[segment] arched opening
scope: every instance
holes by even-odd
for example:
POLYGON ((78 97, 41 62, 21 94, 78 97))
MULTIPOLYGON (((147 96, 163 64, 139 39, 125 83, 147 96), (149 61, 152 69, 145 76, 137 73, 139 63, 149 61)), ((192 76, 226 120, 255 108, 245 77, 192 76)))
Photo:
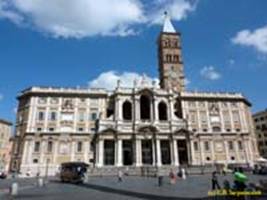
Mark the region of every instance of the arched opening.
POLYGON ((159 120, 167 120, 167 107, 165 103, 164 102, 160 102, 158 105, 159 120))
POLYGON ((123 104, 123 119, 126 120, 132 120, 132 106, 131 102, 127 101, 126 100, 123 104))
POLYGON ((141 120, 149 120, 150 118, 150 98, 148 96, 144 95, 142 95, 140 99, 140 108, 141 120))
POLYGON ((181 102, 177 100, 174 105, 174 112, 175 116, 179 118, 183 118, 182 113, 181 102))

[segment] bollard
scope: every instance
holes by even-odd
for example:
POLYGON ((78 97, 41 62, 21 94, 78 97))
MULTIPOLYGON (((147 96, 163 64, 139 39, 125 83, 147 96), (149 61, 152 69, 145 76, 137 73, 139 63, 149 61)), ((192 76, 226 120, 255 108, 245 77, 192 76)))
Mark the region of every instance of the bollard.
POLYGON ((89 178, 87 174, 84 174, 83 181, 83 183, 88 183, 89 178))
POLYGON ((38 178, 38 187, 43 187, 44 186, 44 182, 43 178, 38 178))
POLYGON ((182 179, 186 179, 185 169, 183 168, 181 169, 182 179))
POLYGON ((15 196, 18 195, 18 183, 12 183, 10 190, 10 194, 11 196, 15 196))

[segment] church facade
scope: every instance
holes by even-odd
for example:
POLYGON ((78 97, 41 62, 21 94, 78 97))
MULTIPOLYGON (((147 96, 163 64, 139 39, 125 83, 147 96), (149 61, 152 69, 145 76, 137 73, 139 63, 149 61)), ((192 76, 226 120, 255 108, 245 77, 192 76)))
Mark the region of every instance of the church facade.
POLYGON ((158 53, 160 88, 155 83, 149 84, 145 78, 140 82, 136 81, 133 88, 124 88, 119 80, 115 91, 94 88, 88 89, 40 87, 32 87, 21 92, 18 96, 19 102, 16 127, 16 136, 13 149, 12 168, 24 174, 30 171, 34 175, 38 173, 43 174, 54 175, 62 162, 75 161, 80 161, 88 163, 92 171, 103 173, 113 172, 120 168, 127 168, 130 172, 138 174, 145 168, 177 168, 181 166, 198 166, 213 165, 217 163, 225 164, 236 163, 253 165, 254 161, 259 157, 250 108, 251 104, 239 93, 194 92, 186 91, 181 50, 181 42, 180 33, 176 32, 168 16, 166 16, 163 28, 158 39, 158 53))

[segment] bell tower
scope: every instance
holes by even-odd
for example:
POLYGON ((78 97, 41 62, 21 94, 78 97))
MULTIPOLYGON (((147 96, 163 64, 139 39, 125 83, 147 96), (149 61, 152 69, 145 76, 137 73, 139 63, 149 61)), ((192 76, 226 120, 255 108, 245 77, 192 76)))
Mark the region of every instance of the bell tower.
POLYGON ((180 33, 176 31, 172 24, 169 16, 167 12, 165 12, 165 17, 163 27, 158 39, 158 57, 159 65, 160 85, 161 89, 172 89, 177 92, 184 91, 185 86, 184 83, 184 79, 183 64, 181 52, 181 42, 180 33))

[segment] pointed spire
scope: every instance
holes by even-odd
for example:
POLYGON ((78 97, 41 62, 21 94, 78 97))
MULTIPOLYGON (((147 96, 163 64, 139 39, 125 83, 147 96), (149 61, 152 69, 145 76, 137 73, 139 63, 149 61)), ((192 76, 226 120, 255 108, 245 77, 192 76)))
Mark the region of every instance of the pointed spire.
POLYGON ((169 33, 176 33, 176 31, 174 27, 171 22, 170 16, 169 16, 167 11, 165 11, 164 14, 165 15, 164 20, 163 28, 162 32, 169 33))

